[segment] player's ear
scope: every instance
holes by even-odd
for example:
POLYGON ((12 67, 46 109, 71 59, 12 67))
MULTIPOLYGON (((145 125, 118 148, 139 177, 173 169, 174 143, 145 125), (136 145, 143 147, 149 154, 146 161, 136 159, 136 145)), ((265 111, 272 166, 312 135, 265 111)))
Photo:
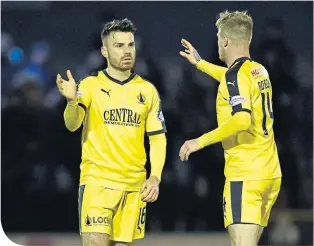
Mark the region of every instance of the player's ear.
POLYGON ((101 52, 104 57, 107 58, 108 58, 108 54, 107 47, 103 45, 101 48, 101 52))
POLYGON ((229 41, 227 37, 223 37, 223 46, 225 49, 228 45, 229 41))

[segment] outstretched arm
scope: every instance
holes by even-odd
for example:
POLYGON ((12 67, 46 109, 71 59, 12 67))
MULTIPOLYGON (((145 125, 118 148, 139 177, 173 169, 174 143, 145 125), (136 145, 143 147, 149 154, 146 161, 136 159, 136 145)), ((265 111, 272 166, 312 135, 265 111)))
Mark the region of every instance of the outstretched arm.
POLYGON ((205 134, 198 138, 198 141, 201 148, 203 148, 209 145, 217 143, 222 141, 241 132, 246 130, 250 127, 251 123, 251 117, 250 113, 246 112, 239 112, 235 114, 228 120, 223 124, 217 128, 205 134))
POLYGON ((246 130, 250 127, 251 123, 251 115, 246 112, 238 112, 223 124, 217 128, 207 133, 196 139, 189 140, 184 143, 180 150, 179 155, 181 160, 184 161, 188 160, 190 154, 199 150, 205 147, 222 141, 241 132, 246 130))
POLYGON ((219 82, 220 82, 224 74, 226 73, 227 69, 226 67, 219 66, 208 62, 202 59, 196 65, 197 68, 201 71, 207 74, 219 82))
POLYGON ((201 71, 207 74, 219 82, 221 81, 222 76, 226 73, 227 69, 226 67, 219 66, 208 62, 202 59, 195 48, 191 45, 191 43, 184 39, 182 39, 181 42, 182 45, 185 49, 185 51, 180 51, 181 56, 186 58, 190 63, 194 65, 201 71))
POLYGON ((188 160, 190 154, 199 150, 209 145, 217 143, 248 129, 251 125, 251 94, 250 81, 248 77, 244 75, 238 74, 238 71, 230 71, 226 74, 227 80, 229 77, 229 81, 234 81, 234 83, 227 83, 225 87, 225 93, 229 95, 230 97, 229 103, 232 109, 231 115, 233 115, 217 128, 205 134, 198 138, 186 141, 183 145, 180 150, 180 157, 182 161, 188 160))

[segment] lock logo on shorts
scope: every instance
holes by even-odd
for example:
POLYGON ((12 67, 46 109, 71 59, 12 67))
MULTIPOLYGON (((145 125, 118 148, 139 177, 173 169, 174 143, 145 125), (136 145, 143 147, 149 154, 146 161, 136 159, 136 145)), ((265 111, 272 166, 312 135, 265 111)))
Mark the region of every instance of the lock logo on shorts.
POLYGON ((91 217, 87 215, 85 221, 86 226, 108 226, 112 224, 112 219, 109 217, 100 217, 102 216, 96 217, 91 217))

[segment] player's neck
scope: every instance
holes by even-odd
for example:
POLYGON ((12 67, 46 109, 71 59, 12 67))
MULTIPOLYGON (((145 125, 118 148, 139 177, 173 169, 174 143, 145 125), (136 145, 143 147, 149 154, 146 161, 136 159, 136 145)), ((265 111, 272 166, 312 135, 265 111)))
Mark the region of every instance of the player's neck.
POLYGON ((120 81, 122 81, 126 80, 130 77, 131 73, 131 70, 128 70, 124 71, 118 70, 110 66, 108 66, 106 70, 106 71, 111 77, 120 81))
POLYGON ((238 59, 242 57, 246 57, 250 58, 250 54, 249 50, 236 50, 232 52, 231 52, 227 58, 226 61, 228 67, 229 69, 231 65, 238 59))

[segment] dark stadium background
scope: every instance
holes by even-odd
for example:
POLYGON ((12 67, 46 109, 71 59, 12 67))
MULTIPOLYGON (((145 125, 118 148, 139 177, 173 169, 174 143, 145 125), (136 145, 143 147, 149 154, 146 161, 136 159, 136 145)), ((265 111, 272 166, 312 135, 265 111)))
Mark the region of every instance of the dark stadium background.
POLYGON ((193 245, 221 245, 228 240, 223 228, 222 193, 224 181, 223 170, 224 163, 222 147, 219 143, 193 155, 185 164, 178 159, 178 152, 182 143, 216 127, 215 99, 218 83, 196 69, 179 56, 181 37, 191 41, 204 59, 219 64, 215 24, 217 14, 224 10, 249 10, 253 17, 255 25, 251 51, 252 58, 265 65, 271 76, 274 97, 275 133, 283 174, 282 189, 271 218, 271 222, 262 239, 262 244, 283 245, 312 245, 313 171, 313 110, 313 2, 80 2, 1 2, 1 139, 2 145, 1 154, 1 224, 12 240, 28 245, 60 245, 59 239, 78 245, 77 190, 78 186, 80 155, 80 132, 71 133, 66 130, 63 121, 64 100, 55 88, 55 78, 57 73, 65 74, 66 69, 71 69, 73 75, 78 80, 94 70, 104 68, 105 64, 100 52, 100 33, 103 23, 114 18, 127 17, 134 21, 138 29, 136 37, 137 46, 137 62, 135 71, 156 85, 161 95, 168 131, 168 144, 167 159, 162 180, 160 197, 157 203, 149 205, 147 215, 147 235, 146 244, 166 242, 162 245, 185 245, 179 240, 193 240, 193 245))

